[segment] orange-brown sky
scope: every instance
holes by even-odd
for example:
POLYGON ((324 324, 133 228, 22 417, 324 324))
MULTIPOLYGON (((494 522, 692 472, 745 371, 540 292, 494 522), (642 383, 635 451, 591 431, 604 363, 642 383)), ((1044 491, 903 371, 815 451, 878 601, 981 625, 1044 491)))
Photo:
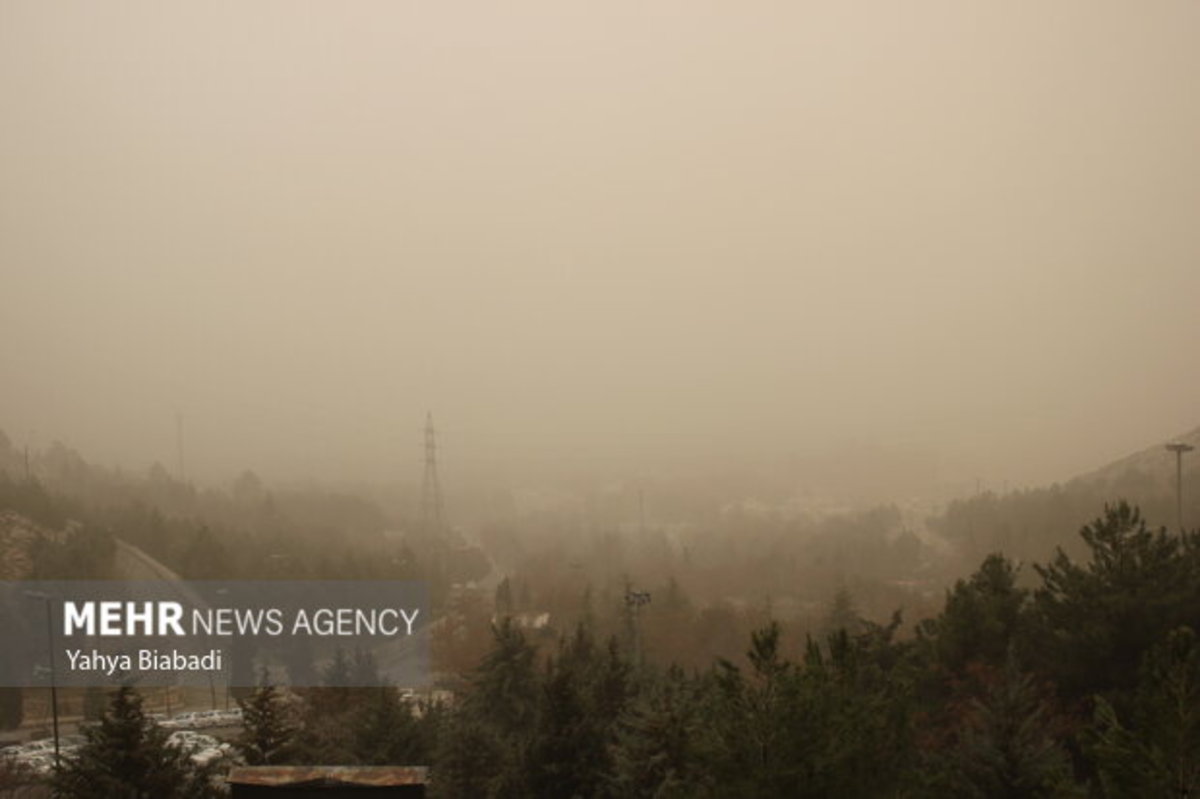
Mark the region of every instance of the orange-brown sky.
POLYGON ((0 427, 17 443, 63 440, 103 464, 174 463, 176 412, 184 417, 188 471, 202 479, 224 479, 246 465, 276 477, 377 478, 418 473, 418 431, 428 408, 447 431, 447 457, 512 470, 570 460, 641 472, 815 457, 852 450, 907 453, 939 473, 1022 483, 1061 478, 1200 424, 1200 46, 1200 5, 1190 1, 768 3, 58 2, 4 0, 0 15, 0 427))

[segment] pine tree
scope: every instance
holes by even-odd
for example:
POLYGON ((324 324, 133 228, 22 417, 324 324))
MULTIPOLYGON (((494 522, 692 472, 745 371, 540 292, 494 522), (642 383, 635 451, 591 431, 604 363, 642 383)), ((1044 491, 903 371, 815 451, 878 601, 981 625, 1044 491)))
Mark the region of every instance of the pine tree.
POLYGON ((461 703, 450 712, 442 727, 436 749, 433 786, 436 795, 451 797, 521 797, 530 795, 531 748, 536 730, 539 682, 535 664, 535 651, 518 628, 507 617, 493 627, 494 646, 472 676, 471 684, 461 703))
POLYGON ((541 796, 594 796, 599 792, 611 767, 610 746, 616 721, 626 701, 630 669, 613 642, 603 648, 597 646, 589 628, 580 624, 572 636, 563 640, 555 657, 548 661, 537 706, 536 731, 532 746, 532 768, 530 778, 534 794, 541 796))
POLYGON ((238 701, 243 713, 243 729, 236 746, 250 765, 265 765, 285 763, 291 754, 298 730, 292 709, 285 701, 283 694, 273 685, 267 681, 267 675, 264 670, 262 681, 249 698, 238 701))
POLYGON ((969 663, 980 662, 996 667, 1003 666, 1011 646, 1015 644, 1024 622, 1023 615, 1029 592, 1016 586, 1017 568, 1000 554, 991 554, 968 580, 959 580, 953 589, 947 593, 944 609, 938 618, 924 621, 919 628, 919 635, 930 651, 935 663, 949 674, 962 675, 969 663))
POLYGON ((723 660, 711 675, 707 701, 703 703, 705 719, 718 743, 707 752, 717 784, 717 794, 751 797, 869 797, 893 795, 898 788, 902 767, 910 753, 910 681, 901 673, 902 647, 891 640, 900 623, 898 616, 886 627, 863 622, 864 632, 853 636, 843 628, 828 636, 825 646, 810 638, 803 663, 791 663, 780 654, 780 629, 775 622, 754 633, 747 657, 752 667, 747 673, 723 660))
POLYGON ((1075 782, 1067 753, 1056 738, 1059 726, 1049 704, 1031 676, 1020 671, 1011 652, 1000 670, 976 665, 973 672, 985 682, 979 695, 965 702, 957 711, 949 745, 932 756, 927 791, 981 799, 1052 799, 1081 796, 1082 792, 1075 782))
POLYGON ((534 665, 535 651, 518 627, 509 619, 503 619, 493 629, 495 643, 473 676, 472 689, 468 697, 469 710, 483 720, 493 723, 503 731, 522 735, 528 733, 534 721, 533 717, 537 694, 537 683, 534 665))
POLYGON ((415 717, 410 703, 402 698, 394 687, 371 689, 355 712, 350 724, 358 762, 369 765, 412 765, 426 763, 429 756, 429 746, 423 735, 422 725, 415 717))
POLYGON ((222 795, 214 783, 216 764, 201 766, 194 764, 185 750, 167 745, 168 733, 151 722, 143 714, 141 697, 131 687, 123 686, 114 693, 108 710, 97 726, 85 730, 86 742, 74 757, 65 759, 62 768, 52 780, 56 793, 76 799, 156 799, 160 797, 180 797, 184 799, 205 799, 222 795))
POLYGON ((517 797, 528 796, 529 792, 524 782, 524 759, 521 755, 519 741, 504 741, 488 726, 458 709, 449 715, 442 724, 434 760, 431 792, 434 797, 517 797))
POLYGON ((827 614, 823 622, 823 630, 828 633, 835 633, 843 629, 852 635, 861 631, 862 621, 849 590, 843 586, 837 590, 827 614))
POLYGON ((716 740, 712 765, 721 791, 740 796, 761 797, 776 795, 786 784, 797 785, 797 772, 804 768, 805 753, 795 740, 787 740, 787 712, 797 699, 794 691, 799 685, 795 678, 795 665, 782 658, 779 649, 781 631, 777 622, 773 622, 753 633, 747 657, 752 667, 749 675, 728 661, 720 660, 711 677, 711 701, 705 705, 706 721, 711 727, 716 740))
POLYGON ((701 712, 702 693, 697 685, 686 677, 680 669, 673 667, 659 679, 643 687, 636 698, 630 702, 619 718, 613 748, 612 786, 616 795, 624 797, 653 797, 659 799, 711 796, 712 780, 708 773, 706 749, 712 746, 701 712))
POLYGON ((1192 628, 1183 627, 1173 631, 1147 655, 1142 668, 1130 728, 1121 722, 1112 704, 1102 697, 1096 697, 1094 721, 1088 740, 1089 753, 1095 763, 1101 792, 1106 797, 1135 796, 1190 796, 1200 790, 1200 645, 1192 628))
POLYGON ((1138 680, 1138 668, 1146 652, 1173 628, 1191 622, 1200 611, 1200 594, 1195 574, 1200 566, 1200 541, 1194 533, 1175 535, 1164 530, 1150 531, 1137 510, 1123 502, 1105 508, 1105 514, 1079 532, 1090 550, 1090 561, 1080 566, 1060 551, 1050 565, 1035 567, 1045 583, 1035 594, 1034 652, 1040 660, 1040 669, 1053 679, 1069 702, 1103 693, 1121 713, 1125 711, 1138 680))

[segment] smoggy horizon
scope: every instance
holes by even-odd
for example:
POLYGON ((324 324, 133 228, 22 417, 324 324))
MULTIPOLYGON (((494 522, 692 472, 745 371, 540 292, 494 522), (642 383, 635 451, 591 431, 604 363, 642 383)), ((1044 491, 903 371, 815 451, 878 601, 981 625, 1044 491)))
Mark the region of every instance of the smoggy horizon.
POLYGON ((0 7, 0 427, 18 447, 61 440, 98 465, 176 464, 176 418, 182 418, 186 475, 218 483, 249 467, 272 480, 419 480, 424 414, 433 411, 448 470, 517 482, 578 475, 665 475, 778 470, 832 485, 868 483, 884 495, 948 484, 1032 485, 1062 480, 1200 425, 1200 377, 1186 357, 1200 337, 1200 155, 1199 6, 1176 1, 1148 6, 1072 1, 1045 7, 941 2, 853 9, 834 3, 577 7, 538 1, 503 8, 390 4, 44 4, 17 0, 0 7))

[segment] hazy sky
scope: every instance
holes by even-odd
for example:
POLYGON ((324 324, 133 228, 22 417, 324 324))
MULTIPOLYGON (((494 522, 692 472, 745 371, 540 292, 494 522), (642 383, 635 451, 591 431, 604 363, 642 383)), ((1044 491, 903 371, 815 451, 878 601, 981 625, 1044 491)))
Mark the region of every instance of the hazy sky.
POLYGON ((0 428, 18 443, 61 439, 99 463, 174 463, 175 413, 183 414, 189 472, 213 480, 248 465, 267 475, 407 479, 419 473, 419 429, 429 408, 446 431, 448 461, 509 466, 597 460, 641 471, 782 460, 871 448, 934 459, 942 472, 1018 482, 1062 478, 1200 423, 1200 5, 1193 0, 1018 2, 400 2, 1 2, 0 18, 0 428))

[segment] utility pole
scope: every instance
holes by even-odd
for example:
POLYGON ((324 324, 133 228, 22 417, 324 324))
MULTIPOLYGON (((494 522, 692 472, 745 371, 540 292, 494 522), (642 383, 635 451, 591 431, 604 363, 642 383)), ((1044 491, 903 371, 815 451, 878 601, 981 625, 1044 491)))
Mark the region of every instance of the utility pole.
POLYGON ((431 412, 427 412, 427 418, 424 430, 424 470, 422 490, 422 503, 421 507, 422 521, 426 534, 443 526, 443 503, 437 469, 437 452, 436 435, 431 412))
POLYGON ((51 707, 53 719, 54 754, 55 771, 60 768, 60 741, 55 662, 54 655, 53 611, 52 596, 44 592, 25 590, 24 594, 27 598, 44 601, 46 609, 48 644, 49 670, 51 697, 51 707))
POLYGON ((634 591, 628 581, 626 585, 625 600, 626 606, 630 609, 633 632, 634 662, 639 669, 643 664, 643 657, 639 614, 641 607, 650 603, 652 595, 647 591, 634 591))
POLYGON ((1166 449, 1175 453, 1177 464, 1177 517, 1179 529, 1182 534, 1184 530, 1182 494, 1182 457, 1184 453, 1194 450, 1194 446, 1181 442, 1175 442, 1165 445, 1166 449))

